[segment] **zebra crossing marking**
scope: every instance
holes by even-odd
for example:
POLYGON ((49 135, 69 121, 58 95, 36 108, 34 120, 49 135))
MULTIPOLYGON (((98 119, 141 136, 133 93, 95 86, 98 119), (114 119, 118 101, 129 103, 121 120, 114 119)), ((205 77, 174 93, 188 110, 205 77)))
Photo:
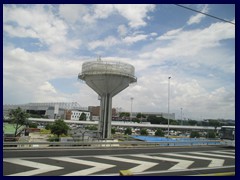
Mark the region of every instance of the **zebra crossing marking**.
MULTIPOLYGON (((207 168, 215 168, 222 167, 225 161, 223 158, 229 158, 234 159, 233 152, 235 155, 235 151, 202 151, 200 152, 188 152, 184 153, 182 152, 172 153, 136 154, 128 154, 127 158, 120 157, 120 155, 112 155, 108 156, 104 155, 98 156, 91 156, 92 157, 101 159, 106 160, 110 160, 115 161, 111 164, 107 163, 94 162, 93 160, 81 160, 81 156, 75 157, 77 156, 71 157, 45 157, 46 159, 50 159, 62 161, 70 163, 86 165, 92 167, 69 173, 63 174, 63 176, 95 175, 99 172, 113 167, 118 166, 117 161, 127 163, 137 164, 138 165, 130 169, 133 173, 148 172, 147 170, 159 164, 159 163, 149 161, 152 160, 159 160, 173 162, 178 162, 165 171, 184 170, 191 170, 187 168, 189 168, 196 160, 187 160, 182 158, 188 158, 195 159, 206 160, 210 161, 207 168), (131 159, 132 157, 144 158, 140 160, 131 159), (212 158, 214 157, 222 157, 222 158, 212 158), (175 157, 182 157, 179 159, 175 157), (196 156, 200 154, 202 156, 196 156), (156 155, 162 155, 160 156, 156 155)), ((6 162, 22 166, 28 166, 26 167, 36 168, 36 169, 18 173, 10 174, 10 176, 30 176, 50 172, 56 170, 64 169, 64 167, 50 165, 37 162, 34 162, 34 159, 31 157, 27 158, 3 158, 3 161, 6 162)), ((86 158, 90 156, 83 156, 86 158)), ((121 156, 126 156, 124 154, 121 156)))
POLYGON ((219 151, 210 151, 214 153, 223 154, 234 155, 235 157, 235 151, 233 152, 219 151))
POLYGON ((194 161, 184 160, 172 158, 161 157, 157 156, 152 156, 140 154, 141 155, 133 155, 131 156, 138 157, 152 159, 156 159, 166 161, 175 162, 179 162, 168 170, 181 169, 187 169, 190 165, 194 163, 194 161))
POLYGON ((210 155, 208 156, 219 157, 232 158, 233 158, 234 160, 235 156, 223 155, 217 154, 213 154, 205 152, 204 153, 202 152, 192 152, 192 154, 203 155, 208 155, 206 156, 210 155))
POLYGON ((56 157, 54 158, 50 158, 52 159, 68 162, 74 163, 77 164, 81 164, 90 166, 94 166, 93 167, 86 169, 77 171, 67 174, 63 175, 66 176, 74 176, 85 175, 89 175, 97 172, 102 171, 106 169, 111 168, 117 165, 108 164, 104 163, 100 163, 91 161, 83 160, 73 158, 65 157, 56 157))
POLYGON ((126 162, 135 164, 139 164, 139 165, 133 168, 129 169, 131 171, 135 173, 136 172, 141 172, 146 170, 154 166, 158 165, 158 163, 149 162, 147 161, 143 161, 131 159, 117 157, 109 156, 95 156, 95 157, 103 159, 111 160, 115 161, 126 162))
MULTIPOLYGON (((164 153, 162 154, 173 156, 179 157, 183 157, 195 159, 205 160, 209 160, 211 161, 209 165, 207 166, 210 167, 216 167, 223 166, 223 165, 225 161, 226 160, 213 158, 207 157, 202 157, 190 155, 180 154, 168 153, 164 153)), ((193 154, 193 152, 188 152, 188 154, 193 154)))
POLYGON ((63 167, 55 166, 41 163, 37 162, 34 162, 26 160, 15 158, 4 158, 3 161, 19 165, 24 166, 30 167, 32 168, 36 168, 38 169, 22 172, 9 175, 10 176, 29 176, 44 173, 56 170, 64 169, 63 167))

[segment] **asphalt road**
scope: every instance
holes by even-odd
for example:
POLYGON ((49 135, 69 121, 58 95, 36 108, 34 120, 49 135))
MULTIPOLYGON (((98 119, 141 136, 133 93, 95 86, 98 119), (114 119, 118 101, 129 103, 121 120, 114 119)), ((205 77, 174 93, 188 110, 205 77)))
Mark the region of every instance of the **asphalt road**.
POLYGON ((135 176, 169 176, 192 175, 207 175, 205 174, 218 175, 215 173, 222 173, 235 172, 235 149, 231 148, 226 148, 218 146, 196 146, 192 147, 167 147, 145 148, 116 148, 84 149, 43 149, 21 150, 3 150, 3 175, 6 176, 85 176, 118 176, 121 170, 129 170, 128 172, 135 176))

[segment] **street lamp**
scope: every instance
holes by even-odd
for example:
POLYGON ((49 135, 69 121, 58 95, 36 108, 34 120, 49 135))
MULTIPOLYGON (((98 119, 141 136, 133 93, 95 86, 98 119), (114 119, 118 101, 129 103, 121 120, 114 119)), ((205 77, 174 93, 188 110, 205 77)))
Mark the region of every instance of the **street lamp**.
POLYGON ((183 125, 182 112, 182 107, 181 110, 181 125, 183 125))
POLYGON ((169 136, 169 116, 170 114, 169 115, 170 111, 169 113, 170 109, 170 78, 172 77, 168 77, 168 138, 169 136))
POLYGON ((133 97, 129 98, 131 99, 131 110, 130 119, 130 123, 132 120, 132 105, 134 97, 133 99, 133 97))

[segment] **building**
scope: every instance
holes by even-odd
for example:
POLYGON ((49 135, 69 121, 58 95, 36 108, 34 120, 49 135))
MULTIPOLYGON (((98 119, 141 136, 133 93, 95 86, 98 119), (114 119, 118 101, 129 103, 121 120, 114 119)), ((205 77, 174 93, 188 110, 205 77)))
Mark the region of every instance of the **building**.
POLYGON ((80 106, 77 102, 69 102, 71 103, 65 102, 49 102, 44 103, 33 103, 14 105, 7 105, 9 104, 3 105, 3 113, 6 117, 11 109, 16 109, 19 107, 32 115, 36 116, 38 118, 42 118, 57 119, 59 118, 66 119, 67 116, 69 116, 68 111, 73 109, 77 111, 86 112, 88 112, 88 109, 89 108, 80 106))
POLYGON ((91 114, 91 113, 86 111, 72 110, 70 110, 70 113, 68 110, 69 115, 71 113, 70 119, 65 118, 68 120, 74 120, 79 121, 82 114, 84 113, 86 116, 86 121, 90 121, 91 119, 90 120, 91 114))

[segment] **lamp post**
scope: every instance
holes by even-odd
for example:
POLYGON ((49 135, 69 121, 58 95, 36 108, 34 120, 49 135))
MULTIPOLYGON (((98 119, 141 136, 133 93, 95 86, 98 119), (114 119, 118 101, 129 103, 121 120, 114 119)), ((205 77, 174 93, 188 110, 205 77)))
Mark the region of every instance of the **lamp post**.
POLYGON ((181 110, 181 125, 183 125, 182 112, 182 107, 181 110))
POLYGON ((130 123, 132 120, 132 105, 134 97, 133 99, 133 97, 129 98, 131 99, 131 110, 130 119, 130 123))
POLYGON ((170 113, 169 115, 170 111, 170 78, 172 77, 168 77, 168 138, 169 136, 169 117, 170 113))

